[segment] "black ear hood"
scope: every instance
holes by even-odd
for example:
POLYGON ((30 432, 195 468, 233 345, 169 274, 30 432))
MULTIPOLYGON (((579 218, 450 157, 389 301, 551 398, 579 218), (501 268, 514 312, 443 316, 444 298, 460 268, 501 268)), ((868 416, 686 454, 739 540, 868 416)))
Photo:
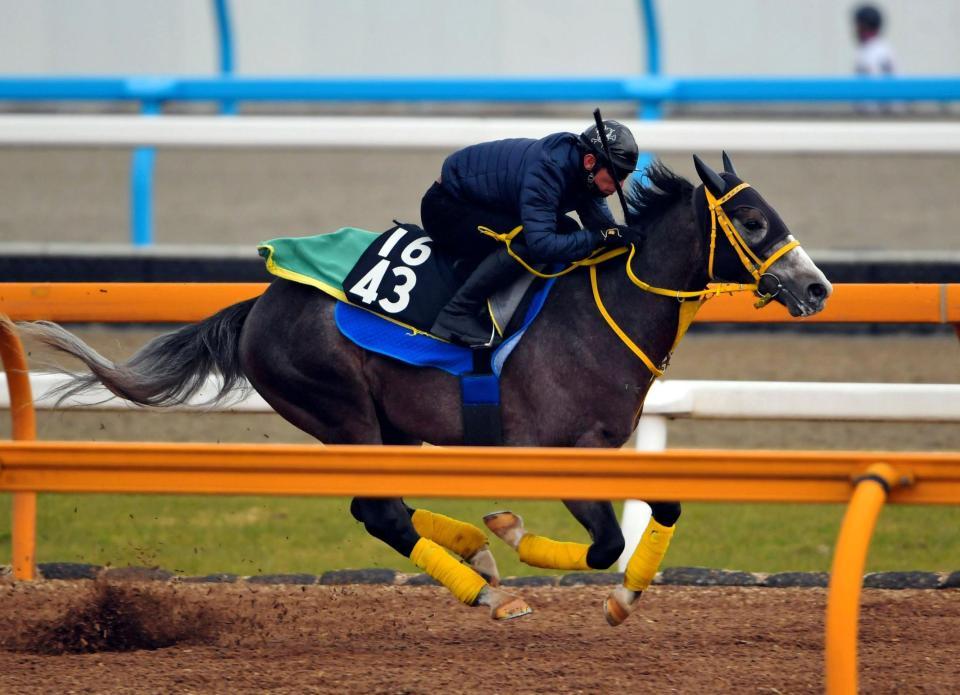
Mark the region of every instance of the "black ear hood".
MULTIPOLYGON (((760 249, 752 249, 762 257, 766 249, 790 234, 790 230, 777 211, 768 204, 760 193, 751 186, 747 186, 722 205, 724 210, 731 217, 737 207, 746 206, 756 208, 763 212, 768 221, 769 229, 760 249)), ((703 228, 709 230, 710 214, 703 188, 708 188, 715 197, 719 198, 743 182, 736 174, 729 171, 729 157, 725 163, 725 171, 719 174, 713 171, 694 155, 695 166, 698 160, 707 173, 702 173, 698 165, 698 173, 705 182, 694 190, 693 197, 694 208, 698 224, 703 228), (719 195, 714 191, 715 187, 723 192, 719 195)), ((718 227, 718 238, 723 235, 718 227)))

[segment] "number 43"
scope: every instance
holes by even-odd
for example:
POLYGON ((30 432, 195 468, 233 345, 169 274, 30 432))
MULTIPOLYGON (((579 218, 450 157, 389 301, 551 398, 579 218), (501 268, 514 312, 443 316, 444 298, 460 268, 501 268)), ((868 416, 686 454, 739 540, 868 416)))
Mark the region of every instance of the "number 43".
POLYGON ((399 313, 409 305, 411 290, 416 286, 417 276, 411 268, 423 264, 430 256, 431 250, 428 245, 432 240, 427 235, 417 238, 410 242, 403 250, 400 257, 404 264, 392 268, 392 274, 402 281, 392 287, 397 299, 380 298, 378 292, 383 279, 390 267, 390 263, 387 257, 400 240, 407 234, 408 230, 399 227, 383 245, 377 254, 383 258, 375 265, 350 289, 350 293, 359 296, 364 304, 371 304, 376 301, 383 310, 389 313, 399 313))

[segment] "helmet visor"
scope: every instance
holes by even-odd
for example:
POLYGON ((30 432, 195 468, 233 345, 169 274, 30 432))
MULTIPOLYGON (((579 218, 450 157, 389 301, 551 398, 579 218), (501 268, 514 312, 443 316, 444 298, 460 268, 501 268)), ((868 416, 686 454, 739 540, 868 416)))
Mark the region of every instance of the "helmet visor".
POLYGON ((629 177, 636 169, 632 166, 628 168, 622 165, 618 165, 617 163, 613 163, 613 165, 606 168, 615 176, 618 181, 622 181, 629 177))

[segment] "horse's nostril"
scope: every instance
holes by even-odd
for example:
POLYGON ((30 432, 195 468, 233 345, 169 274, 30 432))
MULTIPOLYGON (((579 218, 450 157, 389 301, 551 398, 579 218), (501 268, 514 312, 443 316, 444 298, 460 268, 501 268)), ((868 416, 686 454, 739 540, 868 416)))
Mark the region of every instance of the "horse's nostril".
POLYGON ((812 283, 807 290, 807 294, 810 299, 816 301, 820 301, 826 298, 828 293, 826 287, 820 283, 812 283))

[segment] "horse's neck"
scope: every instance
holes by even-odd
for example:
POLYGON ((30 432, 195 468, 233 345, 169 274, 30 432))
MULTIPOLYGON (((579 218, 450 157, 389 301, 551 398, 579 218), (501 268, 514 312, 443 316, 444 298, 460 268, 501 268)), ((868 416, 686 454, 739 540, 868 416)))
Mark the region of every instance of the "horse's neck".
MULTIPOLYGON (((659 289, 686 291, 703 289, 707 279, 707 240, 698 228, 692 209, 689 205, 679 205, 651 224, 642 246, 635 255, 631 266, 637 278, 659 289)), ((654 364, 661 364, 675 344, 678 326, 680 303, 675 299, 648 292, 636 286, 629 278, 621 261, 616 259, 601 269, 598 281, 601 297, 621 328, 646 354, 654 364)), ((633 358, 643 372, 645 368, 638 358, 633 358)), ((610 335, 616 340, 612 330, 608 328, 610 335)))
POLYGON ((709 240, 697 223, 691 204, 677 205, 673 210, 656 220, 648 229, 646 238, 634 258, 633 269, 638 278, 656 287, 686 291, 703 289, 707 282, 707 260, 709 240))
MULTIPOLYGON (((646 354, 655 364, 659 364, 672 348, 676 337, 680 304, 676 300, 647 292, 634 285, 626 274, 624 255, 602 264, 596 269, 600 299, 616 323, 646 354)), ((649 383, 650 373, 644 363, 630 352, 603 318, 593 296, 586 270, 562 279, 552 294, 545 311, 548 322, 563 327, 582 342, 588 342, 591 350, 605 354, 605 372, 613 388, 623 390, 624 383, 643 385, 649 383)), ((665 289, 703 289, 706 277, 706 263, 703 237, 697 231, 692 210, 687 206, 678 206, 650 227, 648 237, 634 258, 632 266, 636 277, 650 284, 665 289)))

